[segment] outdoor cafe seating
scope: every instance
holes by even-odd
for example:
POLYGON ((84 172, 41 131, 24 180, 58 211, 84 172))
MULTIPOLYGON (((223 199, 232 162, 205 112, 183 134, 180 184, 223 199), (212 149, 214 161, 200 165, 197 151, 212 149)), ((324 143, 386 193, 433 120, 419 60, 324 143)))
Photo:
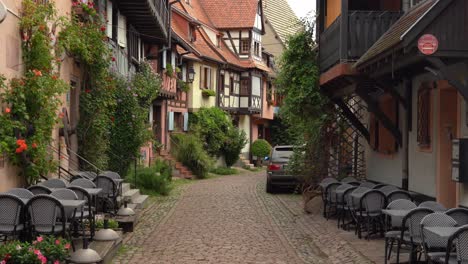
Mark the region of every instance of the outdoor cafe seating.
POLYGON ((462 208, 447 208, 436 201, 423 201, 418 207, 410 193, 395 186, 374 183, 366 181, 359 184, 350 184, 358 181, 350 176, 341 181, 331 178, 324 179, 319 185, 322 191, 324 217, 328 220, 336 216, 338 228, 348 230, 348 226, 354 226, 355 234, 360 238, 370 239, 371 235, 378 234, 385 238, 385 264, 391 259, 392 252, 396 251, 396 262, 400 263, 402 248, 408 249, 410 263, 423 260, 433 263, 468 263, 468 209, 462 208))

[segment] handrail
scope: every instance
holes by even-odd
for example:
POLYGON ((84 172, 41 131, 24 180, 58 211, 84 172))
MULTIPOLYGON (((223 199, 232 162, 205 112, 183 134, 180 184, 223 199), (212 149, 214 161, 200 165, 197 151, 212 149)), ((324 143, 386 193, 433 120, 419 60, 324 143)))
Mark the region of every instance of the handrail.
MULTIPOLYGON (((103 170, 99 168, 95 165, 89 161, 87 160, 83 157, 69 148, 68 147, 64 147, 67 148, 65 149, 71 152, 72 154, 76 155, 79 159, 79 160, 83 161, 88 165, 89 165, 95 169, 98 173, 103 171, 103 170)), ((60 154, 60 150, 51 145, 48 146, 52 149, 52 150, 58 154, 60 154)), ((68 158, 67 160, 70 161, 72 160, 68 158)), ((74 164, 77 165, 78 165, 79 168, 79 164, 74 164)))

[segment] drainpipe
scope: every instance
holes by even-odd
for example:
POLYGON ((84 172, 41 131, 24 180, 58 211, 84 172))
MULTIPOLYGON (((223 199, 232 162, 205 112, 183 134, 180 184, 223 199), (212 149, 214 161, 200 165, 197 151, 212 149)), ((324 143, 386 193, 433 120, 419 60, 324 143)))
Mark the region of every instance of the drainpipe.
POLYGON ((412 124, 412 87, 411 80, 404 80, 405 93, 405 97, 407 101, 407 108, 405 112, 405 121, 403 125, 403 135, 402 153, 403 151, 402 160, 402 189, 408 190, 409 180, 409 132, 411 128, 412 124))

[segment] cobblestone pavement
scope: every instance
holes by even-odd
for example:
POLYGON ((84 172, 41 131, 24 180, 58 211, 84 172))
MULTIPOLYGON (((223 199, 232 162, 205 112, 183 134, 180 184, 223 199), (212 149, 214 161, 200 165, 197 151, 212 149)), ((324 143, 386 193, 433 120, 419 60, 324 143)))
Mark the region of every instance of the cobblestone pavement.
POLYGON ((370 254, 366 254, 372 246, 383 252, 382 241, 362 242, 356 248, 349 233, 343 234, 336 227, 336 221, 326 221, 321 216, 304 214, 301 205, 301 197, 296 195, 271 195, 265 193, 264 172, 233 176, 225 176, 207 180, 195 181, 189 185, 179 194, 151 203, 140 219, 135 231, 124 239, 124 248, 115 259, 114 263, 227 263, 231 264, 240 263, 370 263, 376 260, 379 264, 380 255, 371 250, 370 254), (378 256, 373 259, 373 254, 378 256))

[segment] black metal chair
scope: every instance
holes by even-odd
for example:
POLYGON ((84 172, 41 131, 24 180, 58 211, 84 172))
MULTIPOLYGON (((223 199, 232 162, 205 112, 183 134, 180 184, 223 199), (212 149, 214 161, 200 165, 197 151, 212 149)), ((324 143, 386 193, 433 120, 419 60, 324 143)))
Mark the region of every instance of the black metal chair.
POLYGON ((452 208, 444 213, 450 216, 458 222, 456 223, 460 226, 463 226, 468 224, 468 209, 464 208, 452 208))
POLYGON ((98 195, 98 199, 100 200, 103 210, 109 212, 108 209, 111 209, 114 214, 117 212, 118 206, 117 201, 118 191, 118 187, 114 180, 110 177, 101 175, 102 176, 98 176, 94 179, 94 183, 95 183, 97 187, 102 189, 102 192, 98 195))
POLYGON ((29 199, 33 197, 35 195, 32 192, 26 189, 22 188, 13 188, 6 192, 6 193, 15 195, 19 197, 20 198, 25 199, 29 199))
POLYGON ((45 181, 40 183, 41 186, 44 186, 50 188, 66 188, 68 184, 64 180, 60 179, 49 179, 45 181))
POLYGON ((325 197, 326 195, 324 207, 325 212, 325 216, 327 220, 330 218, 331 214, 334 211, 336 214, 336 194, 335 192, 338 187, 342 185, 340 182, 333 182, 328 185, 325 190, 325 197))
POLYGON ((398 190, 390 192, 386 196, 388 204, 389 203, 396 200, 400 199, 404 199, 408 200, 413 201, 413 199, 410 193, 402 190, 398 190))
POLYGON ((86 217, 88 221, 89 221, 91 234, 90 233, 91 239, 94 237, 95 231, 95 222, 92 204, 92 200, 91 196, 84 188, 77 186, 69 186, 68 189, 73 191, 77 195, 78 199, 87 201, 86 204, 83 209, 76 213, 76 218, 83 222, 86 217))
POLYGON ((70 186, 78 186, 84 188, 96 188, 96 184, 92 181, 88 179, 81 178, 73 180, 70 184, 70 186))
POLYGON ((380 233, 383 237, 384 227, 382 209, 385 209, 386 201, 385 195, 381 192, 377 190, 369 190, 360 198, 359 207, 357 214, 358 215, 357 219, 358 237, 361 238, 362 227, 365 225, 367 234, 365 238, 369 239, 371 232, 371 226, 376 233, 376 228, 378 224, 380 233))
POLYGON ((464 225, 451 236, 448 241, 445 257, 439 259, 439 263, 452 264, 463 264, 468 263, 468 225, 464 225), (452 249, 455 245, 456 253, 452 253, 452 249))
MULTIPOLYGON (((387 263, 391 256, 391 254, 394 244, 399 238, 402 226, 402 222, 403 218, 397 217, 392 217, 389 222, 390 224, 390 230, 385 233, 385 264, 387 263)), ((388 204, 386 209, 391 210, 411 210, 418 207, 417 205, 411 201, 403 199, 398 199, 388 204)))
POLYGON ((5 194, 0 194, 0 235, 4 236, 4 241, 7 241, 8 236, 17 237, 24 229, 24 221, 23 212, 24 204, 20 198, 12 194, 5 194))
POLYGON ((426 202, 422 202, 418 207, 423 208, 428 208, 436 212, 444 212, 448 209, 445 206, 435 201, 424 201, 426 202))
POLYGON ((65 238, 71 237, 67 235, 67 231, 68 225, 64 207, 57 198, 48 195, 42 194, 38 194, 31 198, 26 205, 26 211, 29 215, 30 227, 29 225, 31 237, 44 234, 47 235, 56 235, 58 234, 65 238), (59 214, 61 216, 59 220, 61 220, 57 222, 59 214))
POLYGON ((34 195, 43 194, 50 194, 52 192, 48 187, 40 185, 35 185, 28 187, 28 190, 31 191, 34 195))
POLYGON ((400 238, 398 239, 397 254, 397 263, 399 263, 400 253, 401 248, 403 244, 410 246, 410 263, 414 258, 415 254, 422 251, 421 242, 422 244, 422 236, 420 226, 421 221, 425 216, 429 214, 434 213, 434 211, 428 208, 419 208, 412 209, 403 219, 400 234, 400 238), (405 232, 407 226, 408 228, 408 232, 405 232))
POLYGON ((351 187, 346 188, 340 200, 337 198, 338 219, 338 227, 342 227, 343 229, 347 230, 347 226, 352 223, 354 222, 352 221, 346 224, 346 220, 348 217, 352 219, 351 214, 352 207, 352 203, 349 196, 357 187, 352 185, 347 185, 351 187), (342 223, 340 226, 340 222, 342 223))
POLYGON ((424 217, 421 221, 422 246, 425 247, 423 251, 425 254, 426 261, 429 261, 430 263, 437 262, 439 258, 444 256, 446 250, 447 244, 447 240, 433 234, 425 229, 423 228, 428 227, 453 227, 457 226, 457 222, 451 217, 445 214, 441 213, 433 213, 424 217))

